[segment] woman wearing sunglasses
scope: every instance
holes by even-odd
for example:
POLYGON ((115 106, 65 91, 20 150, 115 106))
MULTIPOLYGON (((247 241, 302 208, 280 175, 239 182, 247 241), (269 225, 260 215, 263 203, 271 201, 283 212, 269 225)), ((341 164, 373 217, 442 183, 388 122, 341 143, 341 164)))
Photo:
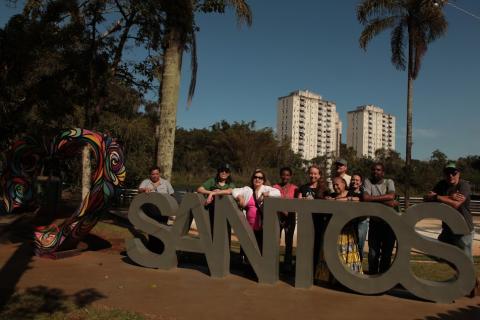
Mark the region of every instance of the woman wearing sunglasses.
POLYGON ((240 207, 244 208, 246 212, 247 223, 252 227, 260 249, 262 249, 263 237, 262 229, 263 229, 262 221, 263 213, 263 202, 265 197, 280 197, 281 195, 280 191, 268 185, 268 181, 265 173, 261 170, 257 168, 251 176, 250 185, 242 188, 237 188, 232 190, 232 195, 237 201, 240 207))

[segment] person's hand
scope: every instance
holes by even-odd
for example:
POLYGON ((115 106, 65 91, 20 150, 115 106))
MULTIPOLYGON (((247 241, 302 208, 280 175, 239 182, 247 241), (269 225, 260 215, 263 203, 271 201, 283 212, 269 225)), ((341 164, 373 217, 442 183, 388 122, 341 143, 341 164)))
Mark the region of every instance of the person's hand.
POLYGON ((205 202, 205 206, 206 205, 211 204, 214 199, 215 194, 213 192, 209 194, 205 202))
POLYGON ((263 197, 268 197, 269 196, 269 192, 267 191, 262 193, 263 197))
POLYGON ((334 198, 330 196, 326 196, 325 199, 328 200, 336 200, 334 198))
POLYGON ((425 195, 424 200, 427 201, 434 201, 436 196, 437 196, 437 193, 433 192, 434 191, 430 191, 426 194, 428 195, 425 195))
POLYGON ((153 192, 153 188, 149 187, 148 186, 145 190, 146 194, 147 193, 153 192))
POLYGON ((456 201, 465 201, 465 196, 462 194, 458 192, 453 193, 450 197, 452 199, 456 201))

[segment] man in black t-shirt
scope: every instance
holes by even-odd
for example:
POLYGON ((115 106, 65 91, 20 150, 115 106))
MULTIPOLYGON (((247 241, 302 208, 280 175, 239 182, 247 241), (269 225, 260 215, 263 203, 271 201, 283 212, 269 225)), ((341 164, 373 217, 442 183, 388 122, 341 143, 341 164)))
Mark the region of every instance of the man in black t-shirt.
POLYGON ((471 213, 469 208, 471 191, 469 182, 464 180, 460 179, 460 171, 454 162, 446 164, 443 171, 444 175, 444 179, 437 183, 432 192, 431 191, 424 197, 425 201, 437 201, 448 205, 456 209, 462 215, 466 222, 469 229, 469 234, 465 235, 454 234, 450 228, 444 223, 442 223, 442 231, 438 238, 440 241, 452 244, 460 248, 473 260, 472 249, 472 245, 474 234, 474 227, 471 213))
MULTIPOLYGON (((437 201, 448 205, 456 209, 464 218, 469 229, 469 233, 465 235, 458 234, 454 234, 452 230, 446 224, 442 222, 442 231, 438 238, 440 241, 451 244, 456 246, 465 252, 473 262, 472 245, 475 233, 473 221, 469 206, 470 202, 471 189, 468 181, 460 179, 460 170, 453 161, 445 166, 443 172, 445 178, 436 184, 433 190, 428 193, 424 198, 425 201, 437 201)), ((480 292, 480 283, 477 277, 475 286, 468 296, 473 297, 480 292)))

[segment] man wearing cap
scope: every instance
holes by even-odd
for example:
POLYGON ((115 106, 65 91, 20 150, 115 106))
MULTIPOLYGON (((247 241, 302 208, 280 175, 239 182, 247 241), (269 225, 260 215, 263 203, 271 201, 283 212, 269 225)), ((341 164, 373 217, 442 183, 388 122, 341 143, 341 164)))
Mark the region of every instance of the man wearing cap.
POLYGON ((334 164, 335 166, 335 174, 333 178, 332 179, 328 179, 328 185, 331 193, 335 192, 334 191, 332 182, 334 177, 340 177, 345 180, 347 188, 347 190, 350 186, 351 178, 351 176, 347 174, 348 167, 347 166, 347 161, 341 158, 336 160, 334 164))
POLYGON ((235 188, 235 185, 232 181, 230 168, 229 164, 223 164, 218 167, 216 176, 205 181, 202 185, 197 188, 197 192, 206 195, 207 197, 205 204, 209 210, 211 227, 213 232, 214 212, 214 205, 213 201, 215 195, 227 194, 231 194, 231 189, 235 188))
POLYGON ((444 175, 444 179, 438 182, 434 188, 424 197, 425 201, 437 201, 448 205, 454 208, 464 217, 469 229, 469 234, 463 235, 454 234, 446 224, 442 223, 442 231, 438 238, 440 241, 452 244, 463 250, 473 261, 472 250, 472 244, 474 233, 474 227, 472 217, 470 210, 470 200, 471 190, 469 182, 460 178, 460 171, 454 162, 450 162, 445 166, 443 171, 444 175))
MULTIPOLYGON (((452 207, 458 211, 462 215, 466 222, 470 232, 466 235, 454 234, 447 224, 442 222, 442 231, 438 238, 440 241, 451 244, 456 246, 466 253, 473 262, 472 245, 475 233, 473 221, 470 209, 470 204, 471 188, 469 182, 460 178, 461 173, 455 162, 449 162, 443 169, 444 179, 438 182, 434 188, 424 198, 425 201, 434 201, 443 203, 452 207)), ((475 287, 468 296, 473 297, 479 292, 479 281, 477 277, 475 287)))

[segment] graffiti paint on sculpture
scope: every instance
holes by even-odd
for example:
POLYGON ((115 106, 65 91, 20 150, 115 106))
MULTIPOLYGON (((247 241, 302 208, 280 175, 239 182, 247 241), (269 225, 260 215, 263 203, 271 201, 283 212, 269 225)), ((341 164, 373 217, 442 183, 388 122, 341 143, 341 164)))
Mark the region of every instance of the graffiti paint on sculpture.
POLYGON ((64 221, 60 226, 52 225, 39 228, 34 234, 36 254, 42 256, 48 255, 60 250, 74 247, 97 223, 101 213, 105 210, 114 194, 114 188, 122 185, 124 181, 126 172, 125 170, 123 153, 118 143, 110 137, 92 131, 81 129, 71 129, 63 132, 54 139, 52 150, 52 154, 58 156, 72 156, 78 153, 84 145, 88 145, 92 151, 95 170, 92 174, 92 185, 90 191, 72 216, 64 221))
POLYGON ((6 165, 0 177, 0 215, 14 212, 16 210, 30 206, 33 199, 33 189, 35 179, 43 165, 43 160, 48 153, 45 147, 32 137, 24 137, 26 138, 14 142, 6 154, 6 165))
POLYGON ((33 199, 33 188, 35 179, 44 164, 45 158, 60 160, 78 155, 84 146, 88 145, 92 151, 93 161, 95 170, 92 174, 92 183, 90 191, 77 210, 59 226, 54 224, 37 228, 34 237, 36 255, 47 256, 61 250, 74 247, 96 224, 101 214, 107 207, 114 194, 114 189, 123 185, 126 173, 123 152, 119 144, 113 139, 105 135, 88 130, 76 128, 63 131, 55 137, 49 147, 45 147, 30 136, 14 143, 7 156, 7 166, 0 179, 2 193, 0 193, 0 214, 13 213, 18 209, 29 206, 33 199))
POLYGON ((376 294, 385 292, 400 284, 416 296, 428 300, 442 302, 450 302, 465 295, 472 289, 475 282, 475 270, 473 264, 467 255, 456 247, 418 234, 415 230, 415 224, 422 219, 431 218, 439 219, 447 223, 455 234, 468 234, 468 228, 463 218, 451 207, 437 203, 418 204, 408 209, 403 215, 390 208, 377 203, 358 203, 315 200, 267 198, 265 202, 264 211, 263 250, 258 247, 255 237, 244 216, 231 196, 222 197, 215 202, 215 218, 213 236, 210 230, 210 223, 207 212, 203 206, 204 200, 203 196, 196 194, 187 194, 179 207, 171 196, 155 193, 139 194, 133 201, 129 209, 129 219, 135 227, 163 241, 166 247, 161 255, 148 250, 138 238, 127 241, 127 255, 138 264, 147 267, 166 269, 176 267, 177 261, 176 250, 204 253, 212 276, 223 277, 229 273, 230 256, 227 227, 227 221, 235 231, 241 245, 261 283, 274 284, 279 278, 279 229, 277 211, 297 212, 298 219, 295 288, 307 288, 313 285, 313 247, 314 231, 312 214, 327 214, 331 217, 324 235, 323 248, 328 267, 337 280, 347 287, 362 294, 376 294), (396 256, 389 270, 381 275, 365 275, 354 272, 340 261, 337 245, 338 237, 343 227, 352 220, 364 216, 374 216, 385 220, 395 232, 398 243, 396 256), (458 273, 455 278, 445 282, 428 281, 415 277, 410 268, 410 252, 412 248, 419 250, 428 255, 443 259, 454 265, 458 273), (150 203, 158 207, 163 216, 175 216, 175 223, 171 226, 163 225, 150 218, 143 212, 142 207, 146 203, 150 203), (199 233, 198 239, 188 236, 189 214, 193 214, 199 233))

